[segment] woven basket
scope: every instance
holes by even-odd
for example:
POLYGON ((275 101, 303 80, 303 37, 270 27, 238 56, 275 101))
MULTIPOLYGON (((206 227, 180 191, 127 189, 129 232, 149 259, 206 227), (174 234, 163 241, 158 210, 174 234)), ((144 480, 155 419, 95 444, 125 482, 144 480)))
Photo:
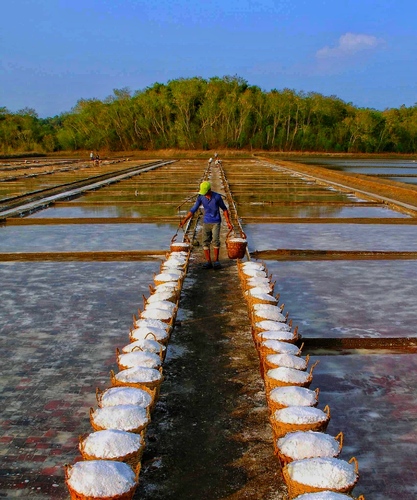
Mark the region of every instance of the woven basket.
POLYGON ((356 481, 349 485, 344 488, 338 489, 325 488, 321 488, 299 483, 291 479, 288 473, 287 466, 285 466, 282 470, 283 477, 288 489, 288 493, 291 500, 296 498, 297 496, 308 493, 315 493, 323 491, 332 491, 338 493, 351 493, 355 486, 358 480, 358 462, 356 458, 352 457, 348 463, 354 462, 355 466, 355 472, 357 476, 356 481))
MULTIPOLYGON (((241 259, 245 256, 247 244, 247 241, 233 241, 230 236, 233 230, 232 228, 227 235, 225 241, 228 255, 229 259, 241 259)), ((242 231, 239 239, 246 240, 246 234, 242 231)))
POLYGON ((177 234, 178 233, 176 233, 171 240, 170 249, 171 252, 177 252, 182 251, 189 252, 191 247, 191 244, 189 239, 187 235, 184 235, 183 240, 183 242, 176 242, 177 234))
MULTIPOLYGON (((277 447, 277 444, 275 439, 274 442, 274 450, 279 459, 282 468, 283 468, 289 463, 293 461, 294 459, 286 455, 280 451, 277 447)), ((332 458, 335 458, 339 456, 342 450, 344 437, 343 432, 340 432, 334 439, 339 442, 339 448, 337 454, 332 458)))
POLYGON ((70 474, 72 467, 71 465, 64 465, 65 473, 65 482, 69 492, 71 500, 132 500, 138 484, 138 478, 140 471, 140 464, 135 471, 136 477, 136 483, 131 489, 124 493, 117 495, 109 496, 105 497, 103 496, 97 497, 84 495, 78 492, 69 485, 70 474))
MULTIPOLYGON (((106 460, 110 460, 124 462, 128 464, 134 471, 139 470, 140 472, 141 462, 145 446, 145 432, 143 431, 139 434, 141 435, 143 444, 139 449, 131 453, 112 458, 106 458, 106 460)), ((103 458, 99 457, 90 455, 85 451, 85 441, 89 434, 79 437, 79 449, 82 456, 84 460, 99 460, 103 458)))
POLYGON ((328 405, 326 405, 322 412, 327 413, 327 417, 324 421, 311 423, 299 424, 280 422, 272 418, 270 420, 274 435, 274 440, 275 440, 285 435, 290 432, 301 431, 306 431, 310 430, 319 432, 323 432, 326 430, 330 420, 330 409, 328 405))
MULTIPOLYGON (((268 406, 271 414, 278 410, 279 410, 289 406, 288 405, 284 405, 277 402, 270 398, 270 393, 269 391, 266 395, 267 401, 268 406)), ((318 403, 318 398, 320 389, 316 388, 314 391, 316 394, 316 402, 312 405, 310 406, 317 407, 318 403)))

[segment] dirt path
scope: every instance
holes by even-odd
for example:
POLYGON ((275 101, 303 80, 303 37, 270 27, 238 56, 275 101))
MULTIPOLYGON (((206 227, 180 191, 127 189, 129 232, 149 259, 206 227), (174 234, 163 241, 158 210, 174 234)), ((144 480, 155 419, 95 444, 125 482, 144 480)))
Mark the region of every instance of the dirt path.
MULTIPOLYGON (((247 311, 238 276, 236 263, 228 259, 223 242, 221 256, 222 270, 206 270, 201 268, 202 258, 202 247, 195 247, 182 293, 177 325, 172 335, 164 368, 165 379, 163 383, 159 401, 154 411, 152 424, 148 428, 148 443, 143 459, 140 483, 135 497, 143 499, 211 499, 286 499, 286 489, 281 480, 279 463, 273 454, 272 433, 269 424, 263 384, 259 369, 259 360, 252 339, 247 311)), ((214 190, 222 192, 219 176, 214 172, 211 179, 214 190)), ((224 242, 227 228, 222 224, 222 241, 224 242)))

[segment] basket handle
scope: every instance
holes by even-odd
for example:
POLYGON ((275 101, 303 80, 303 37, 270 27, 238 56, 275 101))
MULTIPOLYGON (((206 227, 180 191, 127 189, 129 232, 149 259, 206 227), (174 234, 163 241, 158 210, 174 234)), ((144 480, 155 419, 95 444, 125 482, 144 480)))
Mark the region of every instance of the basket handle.
POLYGON ((120 351, 118 347, 116 347, 116 358, 118 359, 120 355, 120 351))
POLYGON ((94 412, 94 408, 92 407, 90 407, 90 412, 89 410, 90 418, 92 418, 94 412))
POLYGON ((138 346, 136 346, 130 351, 132 352, 139 351, 143 352, 143 351, 142 347, 138 346))
POLYGON ((341 452, 343 445, 344 436, 343 432, 340 432, 337 436, 336 434, 335 440, 339 442, 339 453, 341 452))
POLYGON ((96 399, 98 404, 101 405, 103 391, 99 388, 97 386, 96 391, 96 399))
POLYGON ((112 385, 116 385, 113 383, 115 380, 115 374, 113 370, 110 370, 110 376, 112 385))
POLYGON ((83 453, 85 448, 85 435, 80 435, 79 438, 79 449, 81 453, 83 453))
POLYGON ((316 395, 317 401, 319 396, 320 390, 320 389, 321 388, 317 387, 314 392, 316 393, 316 395))
POLYGON ((65 475, 65 479, 68 480, 70 475, 71 470, 73 466, 69 464, 65 464, 64 467, 65 475))
POLYGON ((304 342, 303 342, 300 347, 298 353, 300 355, 304 346, 304 342))
POLYGON ((157 340, 157 339, 154 333, 150 332, 148 332, 145 337, 146 340, 149 336, 152 336, 156 342, 157 340))
POLYGON ((358 462, 356 458, 357 457, 352 457, 349 461, 348 463, 352 463, 353 461, 355 468, 355 473, 358 474, 359 469, 358 462))
POLYGON ((365 497, 362 495, 361 495, 356 499, 359 500, 365 500, 365 497))
POLYGON ((312 376, 313 371, 315 367, 319 364, 319 360, 318 360, 311 366, 310 371, 310 376, 312 376))
POLYGON ((310 356, 308 353, 305 358, 306 366, 306 368, 309 362, 310 356))
POLYGON ((326 405, 323 410, 326 414, 327 413, 328 418, 330 418, 330 407, 327 405, 326 405))

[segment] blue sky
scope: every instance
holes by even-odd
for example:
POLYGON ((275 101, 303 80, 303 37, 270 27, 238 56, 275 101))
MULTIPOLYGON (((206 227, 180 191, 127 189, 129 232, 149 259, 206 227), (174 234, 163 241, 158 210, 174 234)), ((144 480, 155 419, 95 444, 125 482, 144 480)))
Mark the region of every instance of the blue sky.
POLYGON ((0 0, 1 23, 0 36, 0 105, 14 112, 25 107, 35 108, 40 117, 52 116, 68 111, 81 99, 97 98, 104 99, 116 89, 128 87, 132 92, 146 88, 156 82, 165 83, 172 79, 198 76, 208 79, 214 76, 237 75, 265 90, 289 88, 300 91, 334 95, 357 106, 381 109, 415 105, 417 100, 417 7, 414 0, 171 0, 0 0))

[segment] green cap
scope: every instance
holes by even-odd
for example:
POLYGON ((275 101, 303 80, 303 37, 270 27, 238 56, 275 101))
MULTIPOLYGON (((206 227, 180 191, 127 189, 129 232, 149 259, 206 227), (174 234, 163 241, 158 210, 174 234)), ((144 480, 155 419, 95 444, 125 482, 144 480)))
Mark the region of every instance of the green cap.
POLYGON ((206 195, 211 188, 211 183, 208 181, 204 181, 200 184, 200 188, 199 193, 201 195, 206 195))

